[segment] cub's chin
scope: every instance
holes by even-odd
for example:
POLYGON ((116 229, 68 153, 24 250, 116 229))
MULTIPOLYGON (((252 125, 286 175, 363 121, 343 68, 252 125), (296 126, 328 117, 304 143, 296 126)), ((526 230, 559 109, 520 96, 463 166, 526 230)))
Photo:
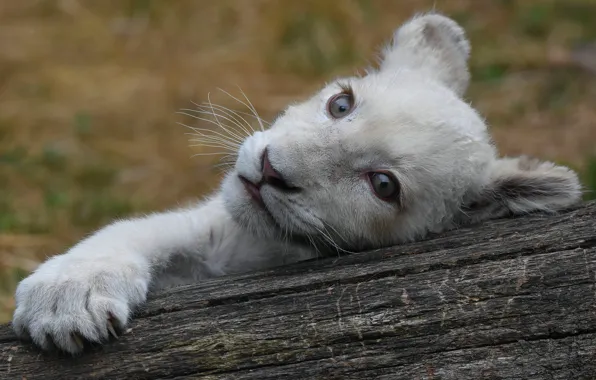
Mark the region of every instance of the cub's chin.
MULTIPOLYGON (((339 248, 325 244, 325 239, 315 233, 309 233, 301 231, 298 225, 282 226, 273 214, 274 212, 279 217, 284 212, 280 210, 281 205, 275 203, 265 194, 265 201, 256 196, 251 186, 241 179, 235 171, 227 175, 222 183, 221 190, 224 206, 238 226, 247 232, 258 238, 276 241, 280 243, 310 248, 316 250, 320 256, 326 256, 330 254, 337 254, 339 248)), ((285 223, 289 222, 286 218, 285 223)))
POLYGON ((254 196, 243 182, 235 171, 227 174, 222 183, 221 192, 223 196, 224 206, 233 219, 241 228, 254 235, 261 238, 272 239, 278 239, 281 235, 281 231, 279 226, 271 214, 263 204, 254 196))

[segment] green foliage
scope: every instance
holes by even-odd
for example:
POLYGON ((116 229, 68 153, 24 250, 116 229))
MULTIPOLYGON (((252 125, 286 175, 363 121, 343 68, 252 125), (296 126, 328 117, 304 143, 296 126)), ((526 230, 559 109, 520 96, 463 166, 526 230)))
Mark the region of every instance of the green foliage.
POLYGON ((75 134, 80 135, 86 135, 90 133, 92 124, 91 116, 86 112, 78 112, 74 118, 74 128, 75 134))
POLYGON ((476 66, 471 66, 471 74, 475 81, 482 82, 499 82, 508 72, 509 66, 505 63, 493 63, 488 65, 476 66))
POLYGON ((521 11, 518 16, 518 24, 520 29, 526 34, 535 38, 545 38, 547 35, 551 26, 551 17, 552 7, 545 4, 533 4, 527 9, 521 11))
MULTIPOLYGON (((280 67, 303 76, 322 76, 343 66, 347 66, 362 59, 354 44, 354 31, 352 27, 341 14, 330 14, 325 8, 302 12, 290 13, 284 23, 279 38, 273 46, 268 55, 271 67, 274 70, 280 67)), ((355 3, 362 9, 364 22, 374 22, 376 15, 375 8, 363 0, 355 3)), ((331 7, 330 12, 336 12, 335 7, 331 7)))
MULTIPOLYGON (((0 233, 30 234, 51 233, 59 226, 60 221, 86 228, 94 228, 116 217, 124 216, 140 209, 142 201, 137 199, 133 202, 117 195, 116 184, 118 170, 107 162, 88 157, 84 152, 73 153, 64 148, 58 143, 45 143, 39 151, 33 151, 22 145, 6 146, 0 145, 0 180, 8 184, 10 179, 26 184, 32 195, 38 193, 39 197, 33 196, 31 202, 17 202, 21 195, 15 188, 7 187, 0 190, 0 233)), ((91 117, 82 111, 74 116, 74 133, 77 137, 91 132, 91 117)), ((9 136, 10 129, 7 124, 0 124, 0 131, 9 136)))

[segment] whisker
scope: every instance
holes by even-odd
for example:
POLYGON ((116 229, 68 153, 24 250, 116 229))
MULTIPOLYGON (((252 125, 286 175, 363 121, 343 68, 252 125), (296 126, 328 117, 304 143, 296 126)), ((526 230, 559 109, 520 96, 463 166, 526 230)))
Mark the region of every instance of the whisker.
POLYGON ((221 163, 213 165, 213 168, 230 167, 234 166, 233 165, 233 163, 229 162, 224 162, 222 163, 221 163))
POLYGON ((189 144, 189 146, 196 147, 194 146, 199 146, 213 148, 219 148, 224 149, 228 151, 236 153, 238 149, 234 146, 227 145, 220 143, 222 142, 207 140, 192 139, 188 141, 195 144, 189 144))
MULTIPOLYGON (((202 132, 212 133, 210 134, 216 135, 220 137, 226 141, 237 143, 238 145, 242 144, 242 141, 238 141, 230 137, 216 131, 213 131, 209 129, 202 128, 192 127, 189 125, 183 123, 177 122, 178 125, 181 125, 195 132, 200 136, 210 137, 209 136, 209 135, 202 132)), ((211 122, 214 120, 205 119, 194 116, 195 118, 209 122, 211 122)))
POLYGON ((325 227, 325 228, 327 227, 331 228, 340 239, 344 241, 344 243, 349 244, 348 240, 341 234, 330 224, 325 222, 326 221, 321 220, 321 221, 325 227))
MULTIPOLYGON (((195 132, 205 132, 218 135, 223 138, 236 142, 240 144, 243 142, 242 138, 236 138, 230 135, 226 135, 216 131, 208 129, 195 127, 190 126, 183 123, 178 122, 178 124, 186 127, 190 129, 195 132)), ((192 117, 192 118, 210 123, 216 125, 221 128, 221 125, 212 120, 189 114, 182 112, 177 112, 183 115, 192 117)), ((224 127, 223 130, 228 132, 224 127)))
POLYGON ((219 106, 225 108, 231 112, 251 117, 255 119, 258 119, 265 124, 266 124, 269 126, 272 124, 259 116, 256 116, 252 113, 245 112, 237 110, 233 110, 222 106, 219 106))
POLYGON ((238 148, 240 145, 232 141, 229 141, 216 136, 212 136, 195 134, 190 134, 190 136, 194 138, 188 140, 191 141, 200 141, 210 143, 220 143, 231 147, 238 148))
POLYGON ((339 251, 338 246, 334 241, 321 230, 318 227, 317 230, 319 233, 323 238, 326 243, 336 250, 338 256, 340 255, 339 251))
POLYGON ((234 151, 221 158, 221 161, 228 160, 232 160, 229 162, 234 163, 234 161, 237 157, 238 156, 237 152, 234 151))
POLYGON ((212 114, 217 121, 221 128, 225 130, 227 133, 236 137, 240 140, 244 140, 242 139, 244 138, 227 129, 219 120, 218 114, 216 113, 212 103, 210 99, 210 93, 208 93, 208 97, 207 95, 209 105, 211 109, 212 113, 212 114))
POLYGON ((314 227, 318 230, 322 237, 324 237, 332 246, 334 248, 338 251, 338 255, 339 255, 339 251, 341 251, 345 253, 352 253, 350 254, 356 253, 340 247, 334 240, 326 229, 325 225, 323 223, 323 229, 324 227, 325 231, 322 230, 317 227, 314 227))
POLYGON ((193 139, 189 139, 189 142, 194 142, 207 145, 212 145, 224 147, 228 148, 235 151, 236 149, 237 151, 236 146, 232 145, 229 145, 217 140, 201 138, 197 138, 193 139))
MULTIPOLYGON (((227 107, 221 106, 223 105, 213 104, 213 107, 233 118, 238 123, 237 125, 243 129, 248 135, 255 132, 255 130, 251 124, 243 117, 240 115, 242 114, 250 116, 254 118, 256 117, 251 114, 245 112, 233 110, 227 107), (245 128, 242 124, 242 121, 250 130, 250 131, 245 128)), ((210 108, 206 105, 201 105, 193 103, 197 108, 204 110, 210 108)))
POLYGON ((213 135, 209 135, 201 133, 184 133, 187 135, 194 138, 199 139, 214 141, 218 141, 231 145, 238 147, 242 144, 240 144, 235 141, 223 138, 221 136, 213 135))
POLYGON ((251 117, 255 119, 260 119, 263 123, 268 125, 269 126, 272 124, 259 116, 255 116, 254 114, 241 111, 237 110, 234 110, 224 107, 223 106, 214 104, 214 106, 220 106, 218 107, 224 108, 231 112, 236 114, 243 115, 251 117))
POLYGON ((240 145, 242 144, 242 142, 234 140, 232 138, 219 133, 213 133, 215 132, 208 129, 206 129, 195 127, 188 127, 194 132, 186 132, 185 135, 195 136, 210 137, 215 137, 223 139, 226 141, 240 145))
POLYGON ((322 256, 315 241, 311 235, 310 234, 306 234, 307 239, 309 240, 310 244, 314 249, 316 253, 316 258, 318 258, 322 256))
POLYGON ((262 131, 266 130, 265 129, 257 112, 253 109, 252 104, 250 105, 243 101, 232 95, 228 92, 220 88, 218 88, 218 89, 230 97, 246 107, 253 113, 256 119, 257 120, 262 131))
POLYGON ((188 146, 191 147, 202 147, 215 148, 219 148, 224 149, 229 152, 233 152, 234 150, 230 148, 223 146, 217 145, 213 145, 201 143, 202 144, 192 144, 188 146))
MULTIPOLYGON (((183 109, 182 111, 199 113, 202 114, 207 114, 213 116, 218 126, 231 136, 235 137, 236 139, 240 141, 244 140, 249 133, 237 121, 226 116, 220 114, 216 112, 214 107, 212 104, 208 106, 197 106, 201 109, 197 110, 187 109, 183 109), (232 126, 221 123, 220 118, 226 120, 232 123, 238 127, 243 130, 246 135, 244 136, 237 134, 232 126)), ((188 116, 195 117, 193 114, 188 116)))
POLYGON ((263 125, 260 120, 262 120, 261 119, 256 110, 256 109, 252 103, 242 89, 238 86, 239 89, 242 94, 246 100, 249 104, 250 105, 250 109, 254 114, 261 128, 261 130, 264 130, 265 129, 263 125))
POLYGON ((219 155, 226 154, 226 152, 209 152, 207 153, 198 153, 191 156, 191 157, 200 156, 214 156, 219 155))
MULTIPOLYGON (((213 108, 222 113, 217 113, 217 116, 225 119, 231 122, 239 128, 247 136, 254 132, 254 130, 246 120, 238 115, 234 115, 233 111, 221 106, 213 104, 213 108), (247 129, 244 124, 249 126, 250 130, 247 129)), ((195 112, 205 114, 212 114, 215 112, 209 107, 202 105, 196 105, 198 109, 191 112, 195 112)))

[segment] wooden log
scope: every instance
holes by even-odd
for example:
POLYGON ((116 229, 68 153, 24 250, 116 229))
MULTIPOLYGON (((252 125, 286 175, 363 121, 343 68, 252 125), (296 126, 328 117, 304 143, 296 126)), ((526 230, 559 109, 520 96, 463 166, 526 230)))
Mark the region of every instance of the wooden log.
POLYGON ((138 312, 124 337, 100 347, 93 347, 79 358, 42 353, 31 345, 18 342, 8 326, 0 327, 0 379, 343 379, 596 379, 596 201, 557 216, 536 216, 499 220, 447 233, 424 241, 375 251, 309 261, 262 272, 220 278, 151 295, 149 302, 138 312))

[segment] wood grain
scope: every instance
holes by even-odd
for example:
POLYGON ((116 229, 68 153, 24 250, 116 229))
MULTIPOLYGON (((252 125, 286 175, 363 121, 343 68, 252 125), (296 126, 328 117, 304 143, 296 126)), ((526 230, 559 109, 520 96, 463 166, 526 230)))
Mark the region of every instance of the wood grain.
POLYGON ((76 359, 55 353, 44 354, 31 345, 17 341, 9 326, 0 326, 0 379, 417 379, 596 379, 596 201, 556 216, 543 215, 499 220, 443 234, 425 241, 368 252, 310 261, 256 273, 218 278, 152 295, 149 302, 138 311, 126 335, 101 347, 93 347, 76 359))

